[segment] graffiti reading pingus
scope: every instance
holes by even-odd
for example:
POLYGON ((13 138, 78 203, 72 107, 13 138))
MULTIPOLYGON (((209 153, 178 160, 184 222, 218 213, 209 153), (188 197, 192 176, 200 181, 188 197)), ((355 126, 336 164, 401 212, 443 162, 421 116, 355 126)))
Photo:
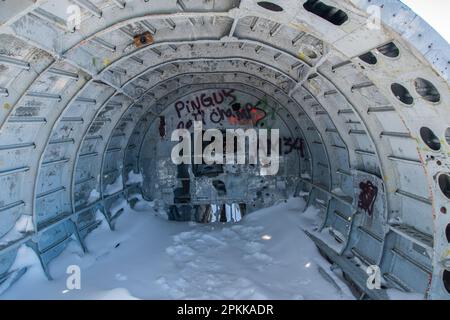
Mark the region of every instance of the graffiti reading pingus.
POLYGON ((250 125, 257 126, 262 120, 266 118, 266 111, 256 107, 250 103, 242 104, 238 102, 233 89, 224 89, 210 94, 204 93, 197 96, 193 99, 185 101, 180 100, 175 103, 174 106, 178 119, 182 119, 185 115, 189 115, 194 119, 184 120, 180 120, 177 126, 178 129, 183 128, 189 129, 192 125, 194 121, 201 121, 204 125, 208 119, 212 123, 217 124, 226 121, 233 125, 250 125), (221 107, 225 100, 229 100, 227 107, 221 107), (209 110, 209 117, 204 111, 209 110))

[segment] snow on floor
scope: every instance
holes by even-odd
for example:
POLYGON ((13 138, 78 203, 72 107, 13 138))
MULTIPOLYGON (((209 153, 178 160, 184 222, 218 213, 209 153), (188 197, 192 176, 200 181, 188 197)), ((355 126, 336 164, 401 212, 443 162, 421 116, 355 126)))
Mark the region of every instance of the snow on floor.
POLYGON ((31 251, 25 247, 21 248, 18 264, 31 266, 24 276, 2 295, 0 299, 289 299, 354 299, 347 286, 329 270, 329 265, 319 254, 315 246, 301 229, 314 222, 315 208, 310 208, 303 213, 305 203, 299 199, 292 199, 285 203, 250 214, 237 224, 203 224, 171 222, 161 218, 148 203, 139 202, 135 210, 127 209, 117 222, 116 231, 110 232, 105 222, 86 239, 90 253, 84 255, 74 242, 49 265, 54 281, 47 281, 31 251), (81 290, 68 290, 66 286, 68 275, 66 271, 69 265, 78 265, 81 269, 81 290))

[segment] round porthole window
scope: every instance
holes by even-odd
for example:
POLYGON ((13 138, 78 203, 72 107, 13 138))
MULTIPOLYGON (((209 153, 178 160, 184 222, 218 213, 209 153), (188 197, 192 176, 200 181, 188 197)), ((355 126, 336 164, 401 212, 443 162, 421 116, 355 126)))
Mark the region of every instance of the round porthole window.
POLYGON ((427 127, 422 127, 420 130, 420 134, 421 138, 426 145, 431 149, 434 151, 437 151, 441 149, 441 144, 439 138, 435 135, 433 131, 427 127))
POLYGON ((449 200, 450 198, 450 176, 447 174, 441 174, 438 178, 438 183, 441 191, 449 200))
POLYGON ((440 94, 434 85, 429 81, 422 78, 418 78, 414 81, 415 85, 416 92, 426 100, 430 102, 435 103, 440 102, 441 98, 440 94))
POLYGON ((391 90, 395 97, 403 103, 408 105, 412 105, 414 101, 413 97, 411 95, 407 89, 403 86, 397 83, 395 83, 391 85, 391 90))
POLYGON ((387 57, 391 58, 395 58, 399 56, 400 52, 400 51, 396 45, 392 42, 391 42, 387 44, 379 47, 377 49, 380 53, 387 57))
POLYGON ((257 3, 258 5, 265 9, 276 12, 280 12, 283 11, 283 8, 276 4, 271 2, 266 1, 262 1, 257 3))
POLYGON ((373 53, 371 52, 369 52, 360 56, 359 57, 360 59, 366 63, 371 65, 375 65, 377 63, 377 59, 373 53))
POLYGON ((444 270, 443 275, 443 280, 444 286, 447 292, 450 294, 450 272, 446 270, 444 270))

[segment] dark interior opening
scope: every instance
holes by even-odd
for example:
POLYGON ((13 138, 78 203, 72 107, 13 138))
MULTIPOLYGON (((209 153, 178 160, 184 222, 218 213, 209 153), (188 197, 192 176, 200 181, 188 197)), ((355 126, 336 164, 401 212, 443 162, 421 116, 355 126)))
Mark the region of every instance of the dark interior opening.
POLYGON ((392 93, 395 95, 397 99, 406 104, 409 105, 413 104, 414 100, 413 98, 407 89, 401 85, 396 83, 395 83, 391 85, 391 87, 392 93))
POLYGON ((276 4, 271 2, 265 1, 260 1, 262 2, 258 2, 257 4, 265 9, 276 12, 280 12, 283 11, 283 8, 276 4))
POLYGON ((444 270, 443 274, 443 278, 444 286, 447 292, 450 293, 450 272, 448 270, 444 270))
POLYGON ((395 58, 399 56, 400 52, 397 46, 392 42, 391 42, 387 44, 379 47, 377 49, 380 53, 387 57, 391 58, 395 58))
POLYGON ((363 61, 367 63, 367 64, 374 65, 377 63, 377 59, 373 53, 371 52, 367 52, 367 53, 360 56, 358 57, 363 61))
POLYGON ((303 7, 308 11, 316 15, 317 15, 333 24, 339 26, 345 23, 348 19, 348 15, 343 11, 337 8, 327 5, 322 2, 318 0, 309 0, 304 3, 303 7))
POLYGON ((435 135, 433 131, 427 127, 422 127, 420 130, 420 134, 422 139, 427 146, 431 149, 435 151, 437 151, 441 149, 441 144, 439 138, 435 135))
POLYGON ((438 181, 440 189, 445 196, 449 199, 450 199, 450 176, 447 174, 441 174, 438 179, 438 181))
POLYGON ((414 83, 415 83, 415 86, 416 92, 426 100, 430 102, 435 103, 439 102, 441 98, 440 94, 434 85, 429 81, 425 79, 421 78, 417 78, 414 83))

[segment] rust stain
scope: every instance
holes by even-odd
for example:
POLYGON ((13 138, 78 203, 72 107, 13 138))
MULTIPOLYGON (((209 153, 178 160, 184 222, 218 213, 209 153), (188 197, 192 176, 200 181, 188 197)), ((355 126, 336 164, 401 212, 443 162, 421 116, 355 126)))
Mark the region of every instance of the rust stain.
POLYGON ((151 33, 147 31, 142 34, 135 36, 133 40, 134 40, 134 43, 135 47, 139 48, 144 46, 153 44, 154 43, 154 39, 151 33))

